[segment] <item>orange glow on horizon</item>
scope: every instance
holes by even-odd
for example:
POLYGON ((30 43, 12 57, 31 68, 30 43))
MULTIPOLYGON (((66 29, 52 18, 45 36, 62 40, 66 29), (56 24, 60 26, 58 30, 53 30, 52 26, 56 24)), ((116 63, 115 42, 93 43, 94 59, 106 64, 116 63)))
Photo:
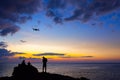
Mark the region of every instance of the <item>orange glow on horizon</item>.
POLYGON ((71 47, 69 43, 68 46, 63 46, 55 44, 47 45, 48 44, 43 45, 43 42, 41 46, 41 43, 38 43, 37 45, 37 41, 34 45, 34 43, 27 44, 26 42, 24 45, 20 44, 14 44, 16 45, 9 44, 8 50, 11 50, 13 52, 23 52, 27 54, 17 54, 13 57, 16 58, 21 57, 30 58, 34 58, 39 59, 43 57, 41 56, 33 56, 33 54, 37 54, 49 52, 57 53, 66 54, 62 56, 58 55, 54 55, 54 56, 52 55, 44 56, 53 61, 99 61, 118 60, 120 61, 120 54, 118 54, 120 51, 119 49, 115 48, 109 48, 109 46, 106 46, 103 44, 102 43, 98 46, 93 43, 88 43, 86 47, 85 44, 81 43, 81 46, 77 45, 77 42, 75 45, 71 44, 71 47), (92 57, 89 57, 90 56, 92 57))
MULTIPOLYGON (((113 59, 113 61, 118 60, 120 60, 119 57, 116 57, 116 58, 109 56, 111 57, 107 57, 102 55, 96 55, 92 57, 83 57, 81 56, 86 56, 89 54, 83 54, 85 55, 81 54, 79 54, 75 53, 77 54, 73 53, 68 53, 63 56, 45 56, 47 58, 51 61, 56 62, 60 62, 58 61, 65 62, 79 62, 88 61, 89 63, 89 61, 93 62, 98 61, 110 61, 108 60, 112 61, 113 59)), ((43 56, 33 56, 34 52, 30 52, 32 53, 22 54, 17 54, 14 56, 15 58, 20 57, 31 58, 35 58, 33 59, 37 58, 35 59, 41 59, 43 56)))

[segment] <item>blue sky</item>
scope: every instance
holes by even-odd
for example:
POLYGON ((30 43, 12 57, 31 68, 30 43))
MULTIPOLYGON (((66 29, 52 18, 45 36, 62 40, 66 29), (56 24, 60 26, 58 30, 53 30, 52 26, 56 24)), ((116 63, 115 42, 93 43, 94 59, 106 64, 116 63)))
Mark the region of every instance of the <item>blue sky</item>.
MULTIPOLYGON (((37 58, 41 58, 41 56, 34 56, 31 54, 39 54, 51 52, 54 53, 65 53, 64 58, 60 56, 56 55, 55 56, 51 55, 46 56, 49 58, 53 58, 55 60, 59 59, 62 60, 76 59, 76 61, 82 60, 80 56, 86 56, 85 58, 92 61, 96 60, 97 61, 110 61, 119 62, 120 54, 120 35, 119 37, 120 31, 120 26, 119 28, 120 22, 120 5, 120 1, 118 0, 103 0, 105 1, 97 0, 44 0, 20 0, 14 1, 2 0, 0 4, 0 34, 1 48, 3 49, 3 42, 9 46, 5 47, 4 48, 4 49, 12 51, 4 54, 11 54, 11 52, 24 52, 27 54, 15 54, 11 56, 7 56, 14 58, 23 57, 30 58, 28 57, 37 58), (34 31, 33 28, 38 29, 41 31, 34 31), (94 56, 92 57, 86 57, 88 56, 94 56), (68 59, 65 57, 69 57, 68 59)), ((5 56, 1 56, 2 58, 5 56)))

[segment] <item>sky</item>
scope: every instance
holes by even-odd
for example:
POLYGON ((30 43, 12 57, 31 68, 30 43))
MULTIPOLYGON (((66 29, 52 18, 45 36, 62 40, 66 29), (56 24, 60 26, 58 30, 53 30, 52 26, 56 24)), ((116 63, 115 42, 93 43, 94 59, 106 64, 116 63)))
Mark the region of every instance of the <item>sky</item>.
POLYGON ((120 22, 120 0, 0 0, 0 62, 16 62, 25 59, 29 61, 35 62, 39 62, 43 56, 47 57, 51 62, 57 61, 62 62, 116 62, 120 62, 120 26, 119 28, 120 22))

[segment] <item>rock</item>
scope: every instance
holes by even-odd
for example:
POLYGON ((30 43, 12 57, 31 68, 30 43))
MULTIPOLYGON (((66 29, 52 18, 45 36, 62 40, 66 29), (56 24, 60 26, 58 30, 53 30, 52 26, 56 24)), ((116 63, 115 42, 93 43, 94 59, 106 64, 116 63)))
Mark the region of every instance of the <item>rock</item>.
POLYGON ((26 79, 27 80, 27 79, 31 80, 35 78, 38 73, 38 72, 37 68, 36 68, 30 64, 30 61, 27 66, 24 61, 16 67, 15 66, 14 70, 12 74, 12 76, 14 79, 21 80, 26 79))

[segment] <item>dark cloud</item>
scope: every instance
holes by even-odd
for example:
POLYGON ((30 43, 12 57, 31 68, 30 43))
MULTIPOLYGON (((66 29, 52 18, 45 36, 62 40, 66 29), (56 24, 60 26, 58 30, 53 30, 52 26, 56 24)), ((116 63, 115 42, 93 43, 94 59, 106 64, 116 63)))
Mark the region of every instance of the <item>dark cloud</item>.
POLYGON ((9 34, 11 34, 11 35, 17 32, 17 30, 18 32, 20 28, 16 25, 11 23, 7 23, 3 22, 5 23, 1 22, 0 23, 0 36, 5 36, 9 34))
MULTIPOLYGON (((47 8, 46 9, 46 16, 49 17, 53 17, 53 21, 56 23, 60 23, 61 25, 62 21, 61 14, 59 13, 59 9, 61 9, 65 8, 66 4, 66 1, 64 0, 47 0, 49 1, 45 4, 47 5, 43 7, 47 8)), ((43 0, 44 1, 46 2, 47 1, 43 0)))
POLYGON ((95 56, 80 56, 80 58, 93 58, 95 56))
POLYGON ((55 17, 53 21, 56 23, 61 23, 62 25, 62 19, 59 17, 55 17))
POLYGON ((76 9, 75 11, 74 9, 73 15, 67 18, 64 19, 67 21, 74 20, 78 19, 76 20, 80 19, 80 17, 83 13, 84 12, 80 9, 76 9))
POLYGON ((33 56, 64 56, 66 54, 56 53, 43 53, 39 54, 33 54, 33 56))
POLYGON ((5 57, 13 56, 17 54, 25 54, 27 53, 19 52, 13 52, 9 50, 5 49, 5 48, 9 47, 8 46, 6 42, 0 42, 0 58, 5 57))
POLYGON ((26 16, 22 16, 21 18, 20 16, 20 20, 19 23, 24 23, 28 21, 28 20, 32 20, 32 17, 31 16, 27 16, 26 18, 26 16))
POLYGON ((73 2, 77 4, 75 4, 74 5, 78 4, 77 5, 79 6, 76 8, 75 9, 72 16, 71 16, 67 18, 64 19, 67 21, 74 20, 78 20, 80 18, 81 21, 87 21, 91 19, 92 17, 93 19, 94 14, 101 15, 114 10, 118 8, 120 8, 120 0, 108 0, 110 1, 106 0, 94 0, 92 1, 86 0, 82 3, 81 0, 77 0, 77 2, 73 2), (80 6, 82 5, 80 4, 85 4, 85 6, 80 6))
POLYGON ((49 10, 46 12, 46 16, 51 17, 52 17, 56 16, 54 12, 55 11, 49 10))
MULTIPOLYGON (((1 0, 0 3, 0 36, 5 36, 9 34, 13 34, 20 30, 20 28, 17 24, 25 23, 27 21, 32 19, 32 14, 33 14, 39 10, 42 10, 47 13, 45 15, 50 18, 56 23, 60 23, 60 24, 64 22, 65 21, 69 21, 78 20, 84 22, 86 22, 92 19, 96 16, 102 15, 107 13, 111 12, 120 8, 120 0, 1 0)), ((116 19, 116 17, 113 17, 113 19, 116 19)), ((40 22, 41 21, 38 21, 38 25, 40 22)))
POLYGON ((66 6, 65 0, 48 0, 47 8, 50 9, 63 8, 66 6))
POLYGON ((93 58, 95 56, 73 56, 67 55, 69 56, 61 56, 61 58, 93 58))
POLYGON ((49 17, 53 17, 53 21, 56 23, 62 23, 63 20, 62 19, 59 15, 56 15, 58 14, 53 11, 55 10, 49 10, 46 12, 46 16, 49 17))
POLYGON ((120 8, 120 0, 108 0, 110 1, 106 0, 102 1, 104 0, 94 0, 93 4, 91 5, 91 9, 92 7, 94 11, 95 10, 98 14, 104 14, 104 13, 112 11, 118 8, 120 8))
POLYGON ((30 14, 28 15, 32 14, 38 10, 37 8, 40 6, 40 0, 10 0, 12 1, 8 0, 1 0, 0 3, 0 18, 5 20, 9 20, 14 22, 18 22, 22 20, 21 18, 25 17, 23 18, 29 18, 29 16, 23 14, 30 14))
POLYGON ((7 49, 0 49, 0 57, 12 56, 15 55, 10 52, 12 51, 8 51, 7 49))
POLYGON ((11 52, 10 50, 4 49, 0 49, 0 58, 4 60, 5 59, 9 59, 7 58, 12 57, 16 55, 17 54, 25 54, 27 53, 19 52, 11 52))
POLYGON ((23 43, 28 42, 24 40, 21 40, 19 41, 23 43))
POLYGON ((59 20, 54 18, 59 17, 59 19, 67 21, 78 20, 85 22, 90 20, 93 19, 94 16, 97 15, 95 16, 106 14, 104 13, 108 13, 119 8, 120 8, 120 0, 73 0, 75 1, 71 0, 48 0, 46 8, 47 8, 47 16, 49 17, 53 17, 53 22, 54 20, 56 24, 56 22, 58 23, 60 23, 56 21, 59 20), (72 10, 68 10, 68 7, 71 7, 72 5, 73 10, 71 9, 72 10), (64 16, 68 14, 69 15, 71 16, 66 17, 64 16), (69 12, 66 14, 64 11, 65 11, 69 12), (72 13, 72 15, 71 15, 68 13, 72 13), (63 11, 63 12, 62 14, 61 11, 63 11))
POLYGON ((25 54, 27 53, 21 52, 10 52, 13 54, 25 54))
POLYGON ((0 42, 0 48, 6 48, 8 46, 6 42, 0 42))
POLYGON ((19 26, 16 25, 16 23, 24 23, 28 20, 31 20, 31 15, 36 12, 37 12, 39 7, 40 7, 40 1, 42 0, 1 0, 0 3, 0 36, 5 36, 9 34, 13 34, 20 30, 19 26))

